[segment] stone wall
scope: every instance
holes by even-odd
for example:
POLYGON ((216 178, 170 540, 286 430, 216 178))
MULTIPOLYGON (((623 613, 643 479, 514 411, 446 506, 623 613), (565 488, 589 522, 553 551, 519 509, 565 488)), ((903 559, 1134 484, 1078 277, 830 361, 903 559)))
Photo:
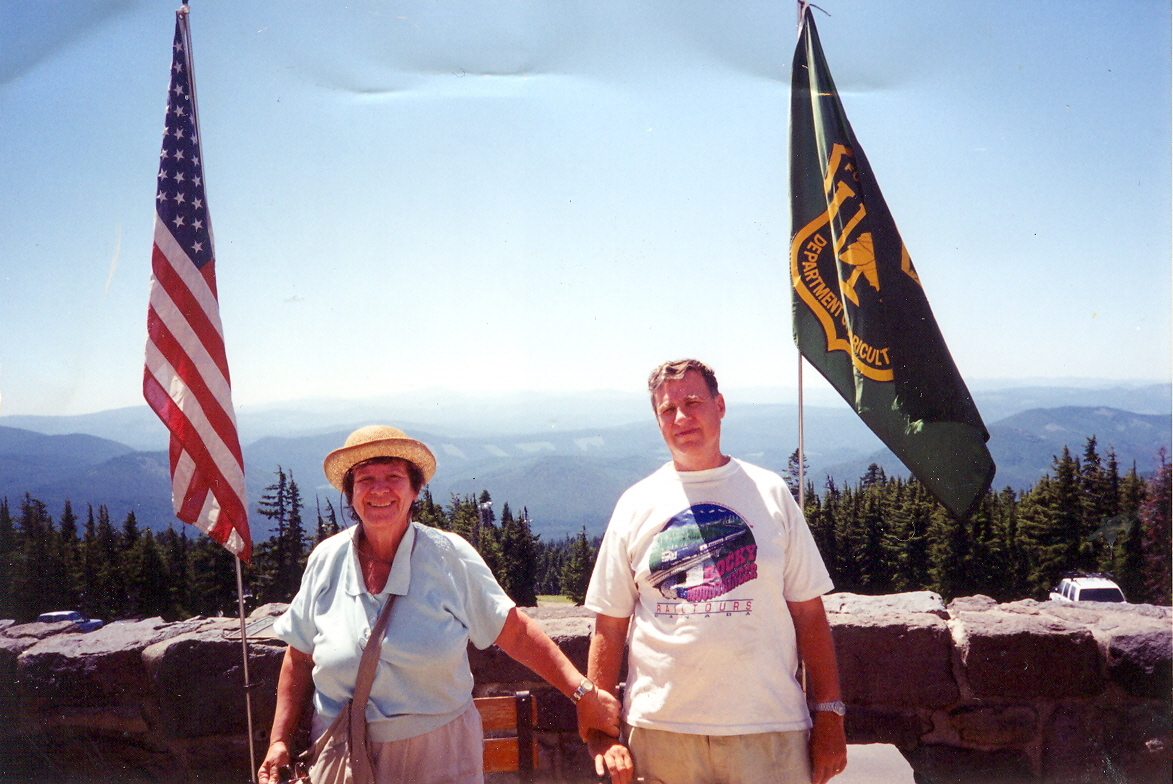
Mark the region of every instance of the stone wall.
MULTIPOLYGON (((1173 633, 1169 608, 1142 605, 1066 604, 1026 601, 1000 605, 982 596, 956 600, 946 608, 933 593, 872 597, 838 594, 824 597, 838 650, 850 743, 891 743, 899 747, 925 784, 952 782, 1167 782, 1171 780, 1170 674, 1173 633)), ((89 635, 76 633, 72 624, 16 624, 0 620, 0 781, 243 782, 250 778, 238 621, 198 618, 174 624, 155 619, 114 623, 89 635)), ((542 781, 595 780, 575 733, 573 706, 495 648, 471 653, 478 697, 529 688, 538 693, 542 781)), ((272 639, 249 642, 257 756, 263 755, 283 646, 272 639)), ((591 621, 580 608, 541 608, 532 613, 579 667, 584 669, 591 621)), ((253 614, 259 619, 280 609, 266 606, 253 614)))

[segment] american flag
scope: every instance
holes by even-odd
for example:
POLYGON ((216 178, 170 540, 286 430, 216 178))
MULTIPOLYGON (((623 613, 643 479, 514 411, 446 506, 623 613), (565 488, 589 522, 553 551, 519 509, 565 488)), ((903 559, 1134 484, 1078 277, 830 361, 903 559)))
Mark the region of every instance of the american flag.
POLYGON ((247 518, 243 463, 231 398, 230 381, 218 305, 212 235, 205 193, 186 7, 177 12, 170 87, 158 178, 144 383, 145 400, 170 430, 170 465, 173 507, 178 518, 199 528, 247 563, 251 556, 251 539, 247 518))

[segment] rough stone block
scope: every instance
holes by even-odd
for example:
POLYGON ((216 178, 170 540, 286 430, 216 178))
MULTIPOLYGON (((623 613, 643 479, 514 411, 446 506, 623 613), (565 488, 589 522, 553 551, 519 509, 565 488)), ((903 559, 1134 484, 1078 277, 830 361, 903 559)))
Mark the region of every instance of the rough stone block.
POLYGON ((1173 665, 1173 630, 1166 625, 1162 628, 1124 628, 1112 634, 1107 647, 1107 665, 1110 679, 1130 694, 1139 697, 1171 701, 1171 669, 1173 665))
MULTIPOLYGON (((253 780, 253 775, 249 770, 249 751, 245 734, 228 735, 209 735, 178 740, 174 744, 182 764, 176 772, 178 780, 185 782, 198 782, 202 784, 242 784, 253 780)), ((259 764, 267 750, 267 738, 255 743, 254 750, 259 764)))
MULTIPOLYGON (((233 639, 231 632, 238 631, 238 620, 211 619, 203 629, 156 643, 145 649, 142 657, 158 700, 161 730, 169 738, 190 738, 246 731, 247 724, 241 643, 238 636, 233 639)), ((266 729, 271 722, 275 705, 276 684, 285 648, 285 644, 249 641, 249 677, 254 686, 251 693, 254 724, 266 729)))
POLYGON ((932 722, 913 711, 897 712, 851 705, 845 718, 845 727, 848 743, 853 744, 870 744, 881 743, 894 745, 901 749, 910 749, 918 745, 921 736, 932 729, 932 722))
POLYGON ((965 706, 949 712, 950 722, 964 743, 980 746, 1000 746, 1025 744, 1039 735, 1038 716, 1033 707, 1021 705, 1002 706, 965 706))
POLYGON ((1103 716, 1095 707, 1085 702, 1063 701, 1057 705, 1045 729, 1042 757, 1044 781, 1057 783, 1075 780, 1093 782, 1106 781, 1108 757, 1104 744, 1103 716))
POLYGON ((1032 770, 1030 760, 1024 752, 1017 750, 993 751, 988 752, 942 745, 926 745, 904 754, 916 773, 917 781, 926 784, 1035 784, 1037 780, 1032 770))
POLYGON ((5 637, 16 639, 23 638, 31 638, 35 640, 45 639, 62 633, 79 633, 77 624, 72 621, 60 621, 51 623, 35 622, 23 624, 12 624, 5 628, 0 633, 5 637))
POLYGON ((835 642, 844 700, 852 705, 896 705, 930 707, 949 705, 958 699, 959 691, 953 676, 951 660, 952 640, 946 622, 929 613, 889 613, 876 615, 833 613, 828 616, 835 642))
POLYGON ((9 709, 15 704, 17 697, 17 663, 19 655, 37 642, 35 638, 20 638, 16 639, 0 637, 0 716, 6 716, 9 709))
POLYGON ((1104 719, 1104 746, 1108 753, 1107 767, 1114 782, 1128 781, 1132 784, 1167 784, 1173 780, 1173 724, 1167 704, 1150 704, 1122 706, 1105 713, 1104 719))
POLYGON ((190 622, 168 624, 157 618, 140 621, 116 622, 88 634, 58 634, 41 641, 21 653, 16 662, 22 697, 32 705, 43 704, 72 707, 87 707, 135 700, 150 696, 151 689, 140 653, 151 644, 183 633, 192 627, 190 622))
POLYGON ((930 591, 917 591, 896 594, 876 595, 863 595, 843 592, 824 595, 823 600, 826 613, 841 613, 867 615, 878 615, 928 613, 944 619, 948 617, 948 612, 940 595, 930 591))
MULTIPOLYGON (((593 627, 593 614, 581 607, 569 606, 544 608, 522 608, 556 643, 581 672, 586 673, 590 634, 593 627)), ((468 649, 471 669, 476 683, 522 682, 541 681, 532 671, 516 662, 493 645, 482 651, 470 645, 468 649)))
POLYGON ((961 656, 967 682, 977 697, 1001 697, 1009 699, 1058 698, 1096 694, 1103 686, 1098 647, 1089 629, 1052 617, 993 609, 981 612, 959 611, 950 606, 961 633, 961 656))

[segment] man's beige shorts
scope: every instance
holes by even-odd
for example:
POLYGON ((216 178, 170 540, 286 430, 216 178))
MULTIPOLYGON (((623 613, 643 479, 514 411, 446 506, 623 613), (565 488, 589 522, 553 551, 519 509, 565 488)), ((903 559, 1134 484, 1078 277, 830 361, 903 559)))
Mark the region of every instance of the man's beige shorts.
POLYGON ((628 744, 633 758, 636 781, 653 784, 810 784, 811 774, 808 745, 809 731, 777 732, 727 736, 685 734, 636 727, 628 729, 628 744))

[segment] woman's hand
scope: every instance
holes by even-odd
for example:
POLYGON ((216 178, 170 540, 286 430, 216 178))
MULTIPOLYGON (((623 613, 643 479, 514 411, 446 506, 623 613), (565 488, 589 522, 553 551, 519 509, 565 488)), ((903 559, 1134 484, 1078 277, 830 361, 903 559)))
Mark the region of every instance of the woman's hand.
POLYGON ((313 687, 312 674, 314 664, 312 656, 289 646, 286 650, 282 663, 277 689, 277 699, 268 752, 257 773, 257 784, 278 784, 281 768, 290 766, 292 761, 287 739, 293 737, 300 721, 302 707, 306 702, 313 687))
POLYGON ((612 784, 628 784, 632 781, 633 763, 629 750, 616 737, 612 737, 596 731, 591 731, 587 737, 588 750, 595 763, 596 774, 600 776, 609 774, 612 784))
POLYGON ((258 771, 257 778, 257 784, 279 784, 281 768, 288 768, 291 763, 291 756, 287 744, 283 741, 274 741, 269 747, 267 754, 258 771))
POLYGON ((576 705, 577 718, 579 737, 586 741, 590 731, 595 730, 614 739, 619 735, 621 703, 611 694, 596 687, 582 697, 576 705))

